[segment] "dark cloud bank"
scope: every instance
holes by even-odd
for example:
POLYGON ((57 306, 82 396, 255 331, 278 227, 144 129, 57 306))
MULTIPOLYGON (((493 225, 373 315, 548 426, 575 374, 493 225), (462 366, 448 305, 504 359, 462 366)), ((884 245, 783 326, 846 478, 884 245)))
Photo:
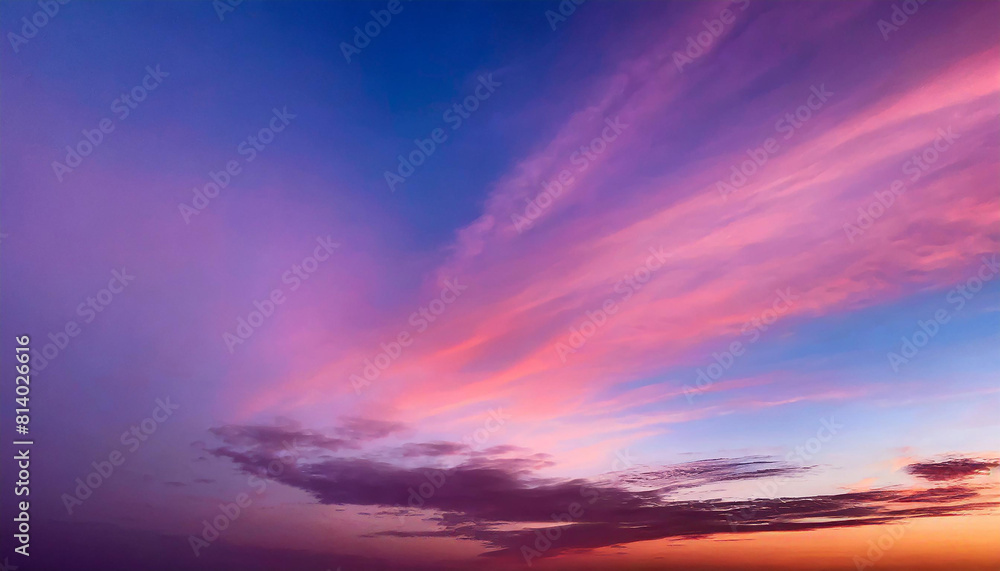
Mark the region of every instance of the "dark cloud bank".
POLYGON ((387 435, 400 427, 356 431, 350 439, 325 437, 297 427, 228 426, 213 431, 222 443, 210 452, 231 461, 243 472, 269 478, 310 493, 319 503, 378 507, 389 513, 421 513, 439 525, 436 531, 387 531, 380 534, 401 537, 449 536, 483 542, 488 547, 483 556, 521 558, 533 548, 539 557, 653 539, 697 537, 886 524, 912 518, 952 516, 990 508, 997 504, 979 495, 982 488, 965 480, 998 465, 994 460, 964 458, 907 465, 906 472, 939 485, 931 488, 886 489, 805 497, 769 497, 744 500, 686 500, 676 497, 679 490, 727 482, 765 479, 780 481, 798 476, 810 469, 762 457, 710 459, 653 469, 633 469, 606 480, 540 478, 535 473, 550 463, 547 456, 515 447, 495 447, 477 453, 460 444, 440 442, 407 445, 386 449, 380 458, 331 455, 387 435), (548 529, 548 542, 538 537, 555 523, 562 523, 558 530, 548 529), (284 458, 282 470, 275 476, 273 467, 284 458), (523 524, 524 530, 512 531, 509 524, 523 524), (289 447, 297 451, 290 462, 289 447))

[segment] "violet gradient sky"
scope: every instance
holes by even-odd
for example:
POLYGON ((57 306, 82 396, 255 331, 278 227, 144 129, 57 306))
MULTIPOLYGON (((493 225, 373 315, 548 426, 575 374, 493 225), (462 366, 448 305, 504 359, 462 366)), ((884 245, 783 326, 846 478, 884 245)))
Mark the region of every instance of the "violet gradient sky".
MULTIPOLYGON (((556 569, 857 569, 871 542, 898 528, 907 530, 875 564, 884 569, 997 569, 998 343, 1000 203, 1000 5, 995 2, 925 2, 894 30, 892 2, 588 2, 550 26, 554 2, 410 2, 348 63, 341 49, 385 2, 245 2, 219 17, 211 2, 76 2, 65 4, 25 43, 11 41, 40 5, 16 1, 0 3, 0 138, 0 330, 3 340, 3 431, 13 428, 13 337, 28 333, 37 352, 72 320, 81 330, 54 358, 35 360, 31 398, 33 554, 23 559, 9 547, 13 478, 4 464, 4 553, 24 569, 465 569, 538 567, 556 569), (392 192, 384 175, 439 127, 448 138, 392 192), (80 165, 58 177, 52 166, 106 118, 115 126, 80 165), (125 459, 92 495, 68 511, 66 496, 116 449, 125 459), (285 300, 245 341, 234 345, 223 338, 277 288, 285 300), (252 501, 207 547, 191 548, 220 508, 245 492, 252 501), (179 209, 232 160, 240 173, 195 216, 179 209), (167 398, 178 407, 133 451, 120 437, 167 398), (250 162, 239 145, 272 122, 275 108, 295 116, 250 162), (90 321, 85 306, 122 269, 136 278, 90 321), (114 101, 144 80, 149 66, 165 73, 124 119, 114 101), (299 284, 286 273, 317 251, 317 237, 340 244, 299 284), (403 333, 410 342, 377 377, 358 383, 371 363, 403 333), (687 62, 675 56, 725 12, 707 48, 687 62), (582 506, 546 548, 536 534, 576 503, 582 506), (718 185, 755 154, 768 160, 724 193, 718 185), (478 91, 482 99, 459 125, 451 108, 478 91), (730 366, 709 384, 697 378, 718 360, 730 366), (563 176, 558 197, 531 203, 563 176), (428 474, 434 491, 413 500, 428 474), (420 309, 444 307, 431 324, 420 309), (916 355, 900 346, 916 334, 916 355), (920 322, 936 333, 923 345, 920 322)), ((4 463, 15 451, 4 437, 4 463)))

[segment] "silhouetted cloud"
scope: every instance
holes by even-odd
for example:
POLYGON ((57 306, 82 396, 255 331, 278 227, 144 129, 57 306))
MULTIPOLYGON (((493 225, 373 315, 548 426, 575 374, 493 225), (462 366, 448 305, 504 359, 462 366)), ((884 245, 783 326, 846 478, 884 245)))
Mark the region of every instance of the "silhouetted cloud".
POLYGON ((731 481, 791 477, 800 475, 810 471, 810 467, 791 465, 787 463, 764 457, 749 456, 741 458, 721 458, 700 460, 664 467, 649 471, 627 473, 616 478, 618 482, 646 487, 651 486, 658 486, 661 491, 668 491, 701 486, 706 484, 731 481))
POLYGON ((994 468, 1000 466, 1000 461, 995 459, 956 458, 943 461, 930 461, 913 463, 906 466, 904 470, 913 475, 931 481, 945 481, 962 479, 981 474, 988 474, 994 468))
POLYGON ((356 441, 366 441, 384 438, 394 433, 401 431, 404 427, 402 423, 361 418, 355 417, 345 419, 340 427, 336 429, 337 434, 344 438, 346 438, 356 441))
POLYGON ((402 456, 407 458, 412 457, 431 457, 456 455, 467 451, 469 447, 463 444, 445 442, 432 442, 428 443, 408 443, 401 448, 402 456))
POLYGON ((321 449, 332 452, 344 449, 357 449, 361 444, 386 437, 403 429, 403 424, 360 418, 348 418, 338 427, 332 430, 330 435, 316 431, 305 429, 293 422, 271 426, 267 425, 227 425, 210 429, 211 433, 229 445, 252 448, 261 453, 292 452, 297 449, 321 449))
MULTIPOLYGON (((400 507, 437 512, 438 531, 389 531, 374 534, 401 537, 455 537, 481 541, 491 548, 487 555, 520 557, 522 545, 532 549, 542 530, 537 524, 565 523, 549 535, 558 534, 541 556, 572 549, 590 549, 645 540, 722 534, 804 530, 883 524, 911 518, 957 515, 994 506, 994 502, 976 501, 980 494, 975 487, 959 485, 927 489, 888 489, 794 498, 765 498, 743 501, 721 499, 683 500, 670 499, 675 490, 733 481, 797 476, 811 469, 763 457, 717 458, 624 473, 612 482, 598 480, 541 478, 536 471, 552 464, 547 454, 525 454, 525 449, 502 449, 473 453, 460 445, 443 442, 408 444, 396 449, 397 456, 422 457, 460 456, 461 462, 451 466, 404 467, 368 458, 332 458, 319 452, 331 449, 324 440, 305 430, 300 438, 287 430, 283 436, 314 447, 305 450, 274 480, 307 492, 324 504, 400 507), (522 524, 524 528, 511 530, 511 524, 522 524)), ((232 460, 244 472, 266 476, 268 464, 279 458, 272 433, 257 427, 244 431, 233 428, 217 433, 226 443, 212 453, 232 460), (251 440, 254 435, 265 436, 258 445, 251 440)), ((951 472, 973 473, 983 467, 970 465, 951 472)))

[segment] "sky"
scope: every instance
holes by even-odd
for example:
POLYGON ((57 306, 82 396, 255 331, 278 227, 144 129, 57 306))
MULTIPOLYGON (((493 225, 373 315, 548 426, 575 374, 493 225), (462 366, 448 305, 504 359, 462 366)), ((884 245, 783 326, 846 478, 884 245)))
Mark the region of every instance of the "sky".
POLYGON ((1000 568, 998 493, 1000 154, 1000 6, 995 2, 529 1, 480 2, 115 2, 44 0, 0 3, 0 268, 3 379, 3 569, 149 570, 782 569, 986 570, 1000 568), (30 354, 27 374, 14 361, 30 354))

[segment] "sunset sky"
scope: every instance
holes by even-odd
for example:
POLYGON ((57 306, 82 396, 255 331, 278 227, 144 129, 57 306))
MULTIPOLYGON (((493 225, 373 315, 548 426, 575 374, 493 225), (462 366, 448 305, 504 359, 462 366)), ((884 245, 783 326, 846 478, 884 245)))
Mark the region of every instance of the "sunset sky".
POLYGON ((1000 264, 1000 4, 994 1, 818 2, 527 2, 43 2, 0 3, 0 225, 0 328, 3 365, 3 554, 23 570, 593 570, 995 570, 1000 568, 1000 264), (31 556, 14 553, 15 479, 14 338, 31 338, 31 556))

